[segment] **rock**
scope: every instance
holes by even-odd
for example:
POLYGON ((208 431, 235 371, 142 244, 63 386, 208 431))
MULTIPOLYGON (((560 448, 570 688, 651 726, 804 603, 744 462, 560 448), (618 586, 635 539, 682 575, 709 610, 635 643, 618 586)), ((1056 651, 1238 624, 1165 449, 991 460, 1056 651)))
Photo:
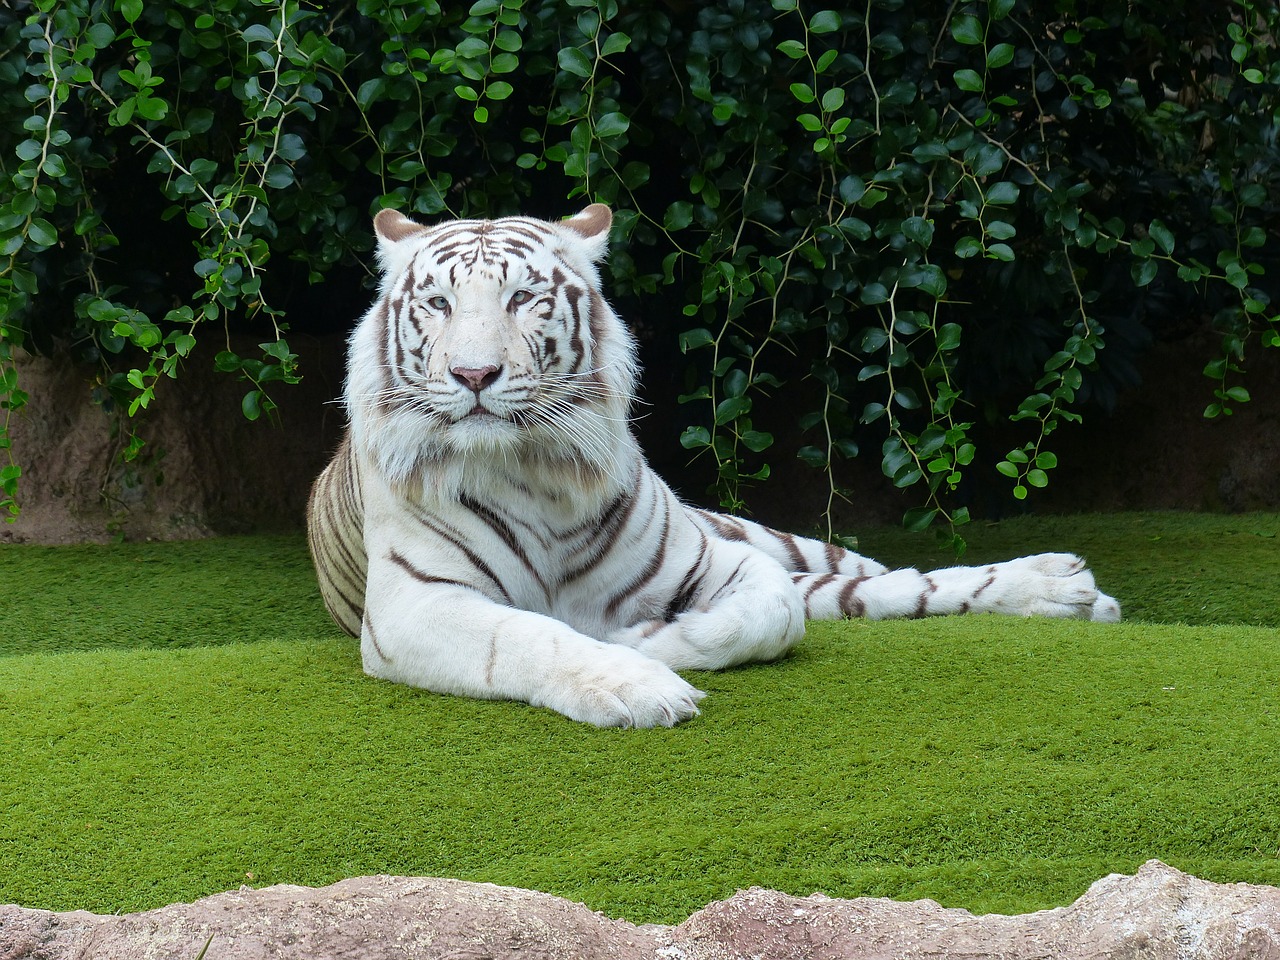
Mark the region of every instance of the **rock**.
POLYGON ((320 889, 284 885, 218 894, 198 901, 125 916, 101 916, 81 911, 61 914, 12 906, 0 907, 0 960, 194 960, 208 944, 205 960, 319 960, 436 957, 546 960, 825 960, 977 960, 1144 958, 1148 960, 1280 960, 1280 888, 1204 882, 1153 859, 1132 876, 1114 875, 1101 879, 1071 906, 1016 916, 976 915, 929 901, 901 902, 878 898, 834 899, 818 894, 802 898, 754 887, 700 910, 678 926, 637 925, 608 918, 579 904, 537 892, 453 880, 378 876, 351 879, 320 889))
MULTIPOLYGON (((0 523, 0 542, 63 543, 108 542, 116 538, 182 540, 224 533, 301 529, 309 487, 338 443, 345 417, 334 400, 341 392, 342 339, 291 337, 307 365, 307 378, 300 384, 271 391, 280 409, 253 424, 239 412, 246 384, 212 370, 213 342, 196 350, 179 380, 162 379, 155 404, 132 420, 93 401, 93 374, 62 356, 50 358, 18 354, 18 384, 31 395, 27 405, 8 420, 13 456, 22 469, 17 497, 22 510, 15 523, 0 523), (147 441, 139 456, 127 464, 119 458, 130 428, 147 441)), ((241 354, 253 355, 256 345, 236 342, 241 354)))

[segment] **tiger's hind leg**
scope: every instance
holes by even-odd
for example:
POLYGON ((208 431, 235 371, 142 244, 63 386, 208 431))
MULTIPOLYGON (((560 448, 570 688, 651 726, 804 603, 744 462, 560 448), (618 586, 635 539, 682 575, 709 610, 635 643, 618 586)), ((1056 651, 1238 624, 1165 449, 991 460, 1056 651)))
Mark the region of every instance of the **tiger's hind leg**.
POLYGON ((813 574, 834 574, 858 578, 873 577, 888 572, 888 568, 876 561, 830 543, 782 532, 748 520, 698 509, 689 509, 688 514, 704 532, 714 538, 745 543, 771 557, 791 572, 813 574))
POLYGON ((1092 575, 1078 556, 1062 553, 1033 555, 983 567, 955 567, 924 573, 911 569, 891 570, 875 561, 830 544, 785 533, 752 522, 706 511, 690 510, 691 515, 704 531, 721 539, 744 542, 772 556, 792 573, 792 580, 802 595, 808 619, 836 619, 850 617, 882 619, 982 612, 1087 619, 1109 622, 1120 620, 1120 607, 1115 599, 1098 591, 1092 575))
POLYGON ((912 569, 900 569, 869 577, 798 573, 791 575, 804 600, 808 619, 839 619, 849 617, 881 619, 972 613, 984 613, 1116 621, 1120 619, 1120 607, 1114 599, 1097 591, 1093 576, 1078 556, 1063 553, 1034 555, 983 567, 952 567, 925 573, 912 569))

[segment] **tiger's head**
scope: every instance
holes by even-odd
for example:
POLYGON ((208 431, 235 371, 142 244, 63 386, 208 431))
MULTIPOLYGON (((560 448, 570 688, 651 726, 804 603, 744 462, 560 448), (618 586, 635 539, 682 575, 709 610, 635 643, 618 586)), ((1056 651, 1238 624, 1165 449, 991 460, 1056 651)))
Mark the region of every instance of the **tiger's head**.
POLYGON ((632 442, 627 422, 637 377, 634 340, 602 296, 597 263, 605 257, 612 216, 607 206, 594 203, 576 216, 558 223, 522 217, 487 220, 456 220, 425 227, 390 209, 374 217, 382 275, 379 296, 351 337, 346 398, 355 444, 369 453, 390 481, 404 481, 425 468, 469 463, 483 469, 484 462, 568 464, 618 480, 632 442))

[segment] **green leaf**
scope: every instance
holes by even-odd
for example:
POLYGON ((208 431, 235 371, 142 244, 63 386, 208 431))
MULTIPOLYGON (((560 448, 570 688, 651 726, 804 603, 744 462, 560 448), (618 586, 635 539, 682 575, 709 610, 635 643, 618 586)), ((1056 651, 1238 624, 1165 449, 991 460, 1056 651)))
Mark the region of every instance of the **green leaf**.
POLYGON ((993 220, 985 225, 984 230, 987 235, 997 240, 1005 240, 1010 239, 1016 235, 1017 231, 1012 225, 1006 222, 998 220, 993 220))
POLYGON ((662 219, 663 226, 670 230, 682 230, 693 222, 693 205, 686 200, 678 200, 667 208, 666 214, 662 219))
POLYGON ((841 179, 838 187, 838 191, 841 201, 846 204, 853 204, 859 201, 866 192, 865 182, 858 176, 851 174, 841 179))
POLYGON ((711 442, 710 434, 706 427, 699 426, 690 426, 685 429, 680 438, 681 445, 686 449, 695 449, 709 446, 711 442))
POLYGON ((996 21, 1004 19, 1013 10, 1016 0, 988 0, 988 10, 989 16, 992 21, 996 21))
POLYGON ((797 457, 803 461, 808 465, 817 469, 825 469, 828 465, 828 459, 822 450, 815 446, 810 445, 806 445, 797 450, 797 457))
MULTIPOLYGON (((520 34, 512 30, 502 30, 494 37, 494 45, 500 50, 510 53, 515 53, 523 47, 523 40, 520 34)), ((621 34, 613 34, 605 44, 601 54, 607 55, 610 46, 615 36, 630 40, 621 34)))
POLYGON ((951 27, 952 36, 961 44, 970 45, 982 45, 985 41, 985 33, 982 22, 975 16, 968 14, 961 14, 953 19, 951 27))
POLYGON ((937 338, 937 349, 944 352, 958 350, 962 335, 962 327, 956 323, 945 323, 939 328, 937 338))
POLYGON ((1148 259, 1137 261, 1132 265, 1131 274, 1134 284, 1139 287, 1144 287, 1151 283, 1158 273, 1159 266, 1156 261, 1148 259))
POLYGON ((702 328, 697 328, 680 333, 679 344, 682 353, 687 353, 692 350, 715 343, 715 339, 708 329, 702 328))
POLYGON ((602 115, 595 124, 595 135, 602 139, 617 137, 625 133, 631 124, 629 118, 620 112, 610 112, 602 115))
POLYGON ((115 31, 109 23, 99 22, 90 26, 86 32, 85 39, 92 47, 100 50, 108 46, 115 37, 115 31))
POLYGON ((918 216, 913 216, 903 220, 901 226, 902 233, 908 239, 926 248, 931 244, 934 232, 933 222, 918 216))
POLYGON ((1009 205, 1014 203, 1018 198, 1020 191, 1019 187, 1011 181, 1001 181, 994 184, 986 191, 985 199, 988 204, 997 205, 1009 205))
POLYGON ((260 43, 275 44, 276 40, 276 34, 269 28, 262 24, 251 24, 243 30, 242 35, 243 40, 247 43, 259 42, 260 43))
POLYGON ((1251 226, 1241 234, 1240 241, 1243 246, 1254 247, 1263 246, 1267 241, 1267 235, 1265 230, 1261 227, 1255 226, 1251 226))
POLYGON ((729 397, 718 404, 715 412, 714 421, 716 425, 723 426, 750 412, 752 403, 748 397, 729 397))
POLYGON ((797 101, 806 104, 812 103, 816 100, 816 96, 813 90, 807 83, 796 82, 791 84, 789 89, 797 101))
POLYGON ((928 507, 915 507, 905 512, 903 519, 903 527, 912 532, 921 532, 928 529, 940 511, 936 508, 928 507))
POLYGON ((986 63, 988 69, 997 69, 1012 62, 1015 52, 1013 45, 1008 43, 998 43, 987 52, 986 63))
POLYGON ((814 14, 809 23, 809 29, 811 33, 818 34, 832 33, 840 29, 842 21, 840 16, 835 10, 822 10, 814 14))
POLYGON ((799 41, 795 40, 786 40, 777 45, 778 51, 782 53, 790 59, 797 60, 805 56, 807 51, 805 45, 799 41))
POLYGON ((604 58, 626 50, 631 43, 631 37, 624 33, 615 32, 610 34, 602 46, 601 54, 604 58))
POLYGON ((973 92, 981 92, 984 88, 984 82, 982 77, 975 70, 966 68, 958 70, 953 73, 953 78, 957 87, 964 91, 973 92))
POLYGON ((1164 223, 1158 219, 1151 221, 1148 230, 1148 234, 1162 250, 1166 254, 1172 254, 1175 243, 1174 235, 1164 223))
POLYGON ((27 230, 27 238, 34 244, 41 247, 51 247, 57 243, 57 231, 50 222, 43 218, 35 218, 29 224, 27 230))
POLYGON ((577 47, 565 47, 560 50, 557 56, 557 62, 564 71, 584 79, 591 76, 593 68, 593 62, 583 50, 577 47))
POLYGON ((131 26, 136 21, 143 11, 143 0, 116 0, 115 8, 131 26))
POLYGON ((889 290, 884 284, 877 282, 872 282, 863 287, 860 298, 862 303, 869 305, 875 305, 887 302, 889 298, 889 290))

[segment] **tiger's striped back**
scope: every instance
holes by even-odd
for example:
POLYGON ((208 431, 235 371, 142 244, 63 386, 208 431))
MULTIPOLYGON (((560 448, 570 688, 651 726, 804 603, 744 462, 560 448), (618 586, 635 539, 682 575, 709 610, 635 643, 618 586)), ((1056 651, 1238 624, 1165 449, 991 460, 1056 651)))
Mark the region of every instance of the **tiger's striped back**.
POLYGON ((360 637, 368 564, 363 535, 364 514, 357 465, 348 431, 331 462, 313 484, 307 511, 309 546, 325 605, 335 622, 352 637, 360 637))

